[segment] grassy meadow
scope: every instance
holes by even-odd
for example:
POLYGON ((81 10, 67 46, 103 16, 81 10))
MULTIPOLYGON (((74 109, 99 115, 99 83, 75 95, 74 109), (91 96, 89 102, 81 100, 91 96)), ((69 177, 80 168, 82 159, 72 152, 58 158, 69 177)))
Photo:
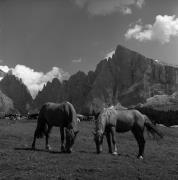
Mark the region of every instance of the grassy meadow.
POLYGON ((18 180, 24 179, 25 180, 29 179, 38 180, 52 179, 61 180, 86 180, 131 179, 143 180, 150 179, 152 180, 157 179, 164 180, 171 179, 169 180, 178 179, 178 128, 159 127, 165 136, 164 139, 158 142, 154 141, 147 136, 145 132, 146 143, 144 160, 138 160, 136 156, 138 149, 136 142, 131 132, 121 134, 117 134, 118 148, 118 156, 114 156, 108 153, 106 138, 104 141, 103 153, 99 155, 96 154, 95 145, 93 140, 92 131, 94 127, 94 122, 81 122, 79 126, 80 133, 79 133, 73 148, 74 152, 71 154, 60 153, 60 134, 58 128, 53 128, 49 141, 52 148, 51 152, 45 151, 44 147, 45 143, 45 139, 39 139, 36 144, 37 150, 35 151, 30 149, 36 124, 36 120, 23 120, 13 121, 5 119, 0 119, 0 180, 9 180, 13 179, 18 180))

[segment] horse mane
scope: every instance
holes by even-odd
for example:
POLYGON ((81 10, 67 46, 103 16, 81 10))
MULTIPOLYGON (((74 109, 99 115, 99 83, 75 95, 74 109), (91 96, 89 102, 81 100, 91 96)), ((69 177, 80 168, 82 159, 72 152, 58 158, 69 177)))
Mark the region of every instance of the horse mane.
POLYGON ((99 116, 95 123, 96 127, 96 132, 104 133, 104 129, 106 124, 108 121, 110 117, 110 116, 113 112, 114 111, 116 110, 114 106, 109 106, 111 107, 105 108, 103 109, 99 115, 99 116))
POLYGON ((110 106, 110 107, 104 109, 104 111, 103 115, 108 119, 112 113, 114 109, 115 110, 116 110, 114 106, 110 106))

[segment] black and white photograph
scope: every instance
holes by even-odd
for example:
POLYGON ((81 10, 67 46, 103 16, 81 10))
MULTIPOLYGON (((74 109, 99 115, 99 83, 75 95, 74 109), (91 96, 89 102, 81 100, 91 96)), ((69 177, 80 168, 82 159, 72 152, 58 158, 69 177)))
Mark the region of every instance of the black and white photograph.
POLYGON ((0 0, 0 180, 178 180, 178 0, 0 0))

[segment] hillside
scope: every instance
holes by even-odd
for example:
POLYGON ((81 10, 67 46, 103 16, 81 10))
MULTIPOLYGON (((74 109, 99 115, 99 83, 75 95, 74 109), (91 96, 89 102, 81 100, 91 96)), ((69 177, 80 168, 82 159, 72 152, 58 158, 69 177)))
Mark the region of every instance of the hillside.
POLYGON ((14 109, 13 101, 3 93, 0 91, 0 112, 3 113, 1 112, 6 113, 15 112, 15 107, 14 109))
POLYGON ((23 114, 28 112, 28 107, 29 109, 32 103, 32 98, 27 88, 20 79, 19 79, 13 75, 7 74, 0 82, 0 90, 13 101, 14 107, 14 108, 19 110, 19 112, 23 114))

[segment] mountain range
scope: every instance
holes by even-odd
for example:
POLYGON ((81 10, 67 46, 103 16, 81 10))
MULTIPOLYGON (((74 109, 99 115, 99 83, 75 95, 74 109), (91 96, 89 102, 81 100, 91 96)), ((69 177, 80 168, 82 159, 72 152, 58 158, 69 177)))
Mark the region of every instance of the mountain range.
POLYGON ((118 45, 112 57, 101 61, 99 63, 96 67, 95 71, 89 71, 87 75, 84 72, 80 71, 73 75, 68 80, 61 83, 56 79, 50 83, 49 82, 37 96, 34 103, 35 107, 40 107, 46 100, 50 101, 60 102, 64 100, 67 100, 74 104, 78 112, 83 113, 90 113, 94 110, 102 107, 103 106, 108 106, 114 104, 120 103, 125 106, 135 105, 139 103, 145 103, 147 99, 156 95, 170 95, 174 93, 178 90, 178 67, 171 65, 166 64, 153 59, 147 58, 142 55, 138 53, 128 49, 120 45, 118 45))
POLYGON ((139 103, 147 104, 149 98, 157 96, 165 98, 165 95, 177 98, 177 96, 173 96, 178 90, 178 67, 176 66, 166 64, 159 61, 148 58, 138 53, 128 49, 120 45, 118 45, 112 57, 101 61, 97 65, 95 70, 87 73, 80 71, 70 77, 69 79, 62 82, 55 78, 52 82, 48 82, 38 94, 34 100, 32 98, 26 86, 22 82, 22 81, 12 75, 6 75, 0 82, 0 90, 13 101, 14 107, 23 113, 26 113, 29 109, 38 110, 44 103, 49 101, 56 102, 61 102, 65 100, 69 101, 73 103, 78 113, 90 114, 94 110, 99 110, 101 107, 116 104, 119 102, 124 106, 128 106, 135 105, 139 103))

